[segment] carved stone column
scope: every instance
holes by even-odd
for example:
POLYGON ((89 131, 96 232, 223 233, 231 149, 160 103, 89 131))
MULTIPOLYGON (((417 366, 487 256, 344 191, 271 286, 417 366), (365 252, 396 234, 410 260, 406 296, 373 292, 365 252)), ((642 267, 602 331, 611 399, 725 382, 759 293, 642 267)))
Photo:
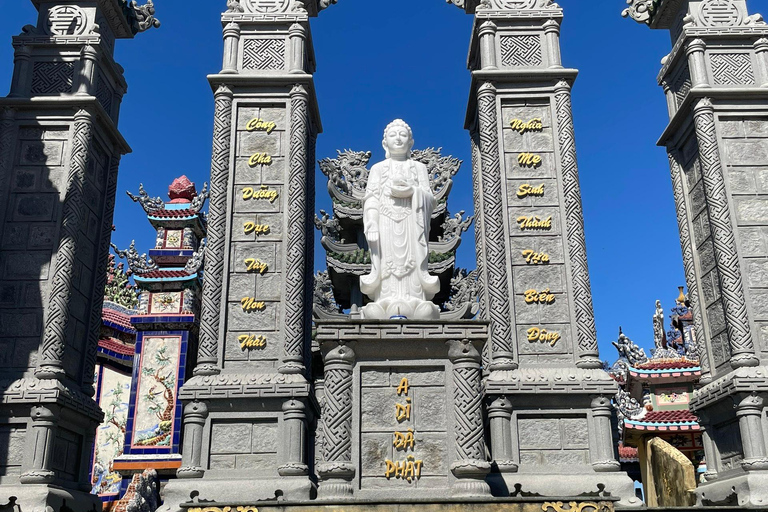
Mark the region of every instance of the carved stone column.
POLYGON ((557 120, 557 135, 561 151, 561 168, 566 216, 568 247, 572 271, 574 303, 577 325, 577 343, 579 359, 576 364, 581 369, 598 369, 603 367, 599 357, 590 281, 587 261, 583 214, 580 189, 571 101, 571 87, 566 81, 560 81, 555 88, 557 120))
POLYGON ((562 68, 562 62, 560 44, 560 23, 551 19, 543 24, 549 54, 550 68, 562 68))
POLYGON ((206 470, 202 467, 203 443, 203 436, 204 428, 208 415, 208 408, 206 402, 197 401, 193 401, 185 404, 183 421, 184 429, 182 456, 183 457, 182 466, 176 471, 176 476, 183 479, 192 478, 202 478, 206 470))
POLYGON ((21 475, 20 480, 22 484, 47 484, 55 481, 55 472, 52 468, 52 457, 57 419, 60 413, 60 407, 51 405, 43 406, 32 406, 31 413, 32 423, 26 437, 26 459, 30 465, 28 470, 21 475))
POLYGON ((686 54, 688 58, 691 78, 692 83, 692 87, 710 87, 707 75, 707 67, 705 57, 706 43, 700 39, 694 39, 688 43, 686 50, 686 54))
POLYGON ((80 70, 77 80, 76 94, 82 96, 95 95, 95 69, 99 53, 97 49, 90 45, 84 45, 81 51, 80 70))
POLYGON ((593 397, 591 404, 593 424, 595 430, 593 434, 595 441, 594 447, 592 451, 592 466, 596 472, 611 472, 620 471, 621 467, 619 462, 615 458, 613 446, 612 425, 611 427, 612 405, 610 399, 604 396, 593 397))
POLYGON ((511 430, 512 410, 512 405, 508 398, 504 396, 500 396, 495 398, 488 406, 488 415, 490 426, 491 454, 494 462, 501 473, 513 473, 518 471, 518 465, 513 461, 512 450, 512 437, 511 430))
POLYGON ((306 405, 300 400, 291 399, 283 403, 283 436, 282 440, 285 459, 285 463, 278 468, 278 471, 281 476, 305 476, 310 472, 306 462, 306 405))
POLYGON ((66 333, 70 315, 70 299, 77 247, 82 222, 83 190, 85 175, 90 159, 90 149, 92 142, 92 121, 91 114, 82 108, 74 116, 74 129, 66 194, 63 204, 61 232, 56 260, 56 268, 52 281, 49 303, 42 342, 39 353, 39 362, 34 374, 41 379, 62 379, 65 374, 63 359, 66 342, 66 333))
POLYGON ((481 367, 481 356, 469 340, 449 341, 449 358, 453 365, 454 399, 454 426, 456 461, 452 463, 451 469, 457 480, 454 484, 453 495, 465 497, 490 495, 490 486, 484 481, 491 468, 490 463, 486 460, 482 408, 483 397, 481 367))
POLYGON ((348 499, 352 497, 353 491, 352 480, 355 476, 355 466, 352 462, 352 423, 353 373, 355 354, 351 348, 343 344, 340 344, 325 356, 323 425, 323 462, 318 465, 318 472, 320 479, 318 494, 318 499, 348 499))
POLYGON ((702 372, 701 382, 705 384, 711 381, 710 364, 704 333, 704 328, 702 320, 704 312, 699 299, 697 278, 695 273, 693 239, 692 239, 689 221, 685 204, 684 179, 683 173, 675 152, 669 151, 668 156, 670 165, 673 188, 684 268, 689 297, 693 309, 692 313, 695 332, 699 334, 698 350, 702 372))
POLYGON ((701 430, 702 442, 704 448, 707 470, 704 474, 705 480, 710 481, 717 479, 720 465, 719 454, 711 436, 712 424, 708 415, 699 411, 696 411, 699 417, 699 422, 701 430))
POLYGON ((502 199, 502 184, 496 97, 496 90, 491 82, 486 82, 477 91, 481 164, 480 190, 483 197, 483 253, 479 253, 478 261, 482 259, 487 279, 485 285, 488 292, 487 315, 491 323, 491 333, 492 370, 512 370, 518 367, 513 350, 512 339, 510 301, 505 240, 504 219, 505 214, 502 199))
POLYGON ((235 74, 238 72, 237 67, 239 41, 240 39, 240 25, 230 21, 223 30, 224 48, 222 74, 235 74))
POLYGON ((295 85, 290 93, 291 105, 288 201, 288 217, 287 221, 288 235, 286 254, 284 348, 282 364, 279 369, 280 373, 289 374, 301 374, 304 370, 304 357, 305 341, 308 333, 305 328, 308 311, 311 304, 306 304, 307 270, 307 239, 310 235, 307 231, 307 214, 308 206, 307 187, 308 161, 307 156, 310 133, 309 118, 309 95, 304 85, 295 85))
POLYGON ((481 24, 478 33, 480 40, 481 50, 480 54, 481 62, 481 68, 484 70, 493 69, 497 69, 496 46, 496 38, 497 26, 492 21, 488 20, 481 24))
POLYGON ((760 362, 755 355, 753 342, 747 310, 742 276, 732 223, 715 128, 714 109, 709 98, 701 98, 694 108, 694 120, 699 147, 705 193, 707 198, 711 226, 714 242, 714 250, 726 320, 728 337, 732 351, 731 365, 735 368, 757 366, 760 362))
POLYGON ((204 277, 197 367, 193 370, 195 375, 215 375, 220 373, 218 362, 223 273, 226 249, 225 245, 227 216, 227 202, 232 120, 233 93, 227 86, 221 85, 215 93, 215 104, 213 146, 211 172, 211 185, 209 205, 205 273, 204 277))
POLYGON ((307 28, 303 25, 299 23, 293 23, 289 30, 290 56, 288 69, 289 73, 298 74, 306 73, 305 67, 307 36, 307 28))
POLYGON ((756 393, 739 395, 736 414, 738 418, 743 448, 744 459, 741 463, 742 468, 747 471, 768 470, 768 455, 766 451, 765 434, 762 423, 764 416, 764 398, 756 393))
POLYGON ((757 83, 763 87, 768 87, 768 38, 760 38, 755 42, 754 47, 756 54, 759 73, 759 78, 757 83))
POLYGON ((31 78, 32 74, 29 70, 31 55, 31 50, 29 46, 23 45, 15 48, 14 57, 14 72, 9 97, 28 97, 30 93, 31 78))
MULTIPOLYGON (((8 187, 10 187, 11 171, 14 150, 16 149, 15 139, 17 131, 15 118, 17 113, 15 109, 7 107, 0 109, 0 177, 0 197, 7 197, 8 187)), ((6 212, 0 208, 0 225, 3 225, 6 212)))
MULTIPOLYGON (((483 212, 484 208, 481 176, 482 172, 481 156, 479 149, 479 135, 475 129, 470 133, 470 139, 472 151, 472 167, 473 201, 475 208, 475 237, 477 260, 478 290, 478 299, 479 305, 478 318, 488 320, 487 304, 488 303, 486 282, 487 278, 485 260, 481 255, 485 255, 483 212)), ((487 369, 491 362, 491 343, 487 343, 483 351, 483 366, 487 369)))
POLYGON ((667 81, 662 82, 662 87, 664 91, 667 105, 668 114, 671 119, 675 114, 677 110, 677 100, 675 95, 667 81))

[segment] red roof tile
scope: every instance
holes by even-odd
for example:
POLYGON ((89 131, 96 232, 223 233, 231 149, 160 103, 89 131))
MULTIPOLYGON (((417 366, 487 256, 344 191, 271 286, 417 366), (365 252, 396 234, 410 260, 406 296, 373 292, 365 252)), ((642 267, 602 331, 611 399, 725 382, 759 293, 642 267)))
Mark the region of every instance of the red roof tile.
POLYGON ((638 459, 638 449, 634 447, 626 446, 619 444, 619 456, 621 459, 630 460, 638 459))
POLYGON ((160 210, 155 210, 149 213, 150 216, 160 218, 184 218, 193 217, 199 215, 199 213, 189 209, 185 209, 171 210, 164 209, 160 210))
POLYGON ((129 330, 133 332, 133 328, 130 322, 130 316, 124 314, 113 309, 103 308, 102 311, 102 321, 108 321, 112 323, 116 324, 129 330))
POLYGON ((192 275, 187 272, 182 270, 181 271, 173 270, 158 270, 140 274, 135 274, 135 278, 146 279, 178 278, 190 277, 192 275))
POLYGON ((693 361, 684 359, 678 360, 667 360, 651 361, 633 367, 636 369, 643 370, 678 370, 696 368, 701 364, 697 361, 693 361))
POLYGON ((698 422, 698 418, 693 413, 686 409, 687 410, 657 411, 648 412, 643 419, 638 421, 652 423, 669 423, 692 422, 698 422))
POLYGON ((133 355, 135 351, 134 347, 123 343, 119 340, 114 338, 101 338, 98 343, 99 347, 124 355, 133 355))

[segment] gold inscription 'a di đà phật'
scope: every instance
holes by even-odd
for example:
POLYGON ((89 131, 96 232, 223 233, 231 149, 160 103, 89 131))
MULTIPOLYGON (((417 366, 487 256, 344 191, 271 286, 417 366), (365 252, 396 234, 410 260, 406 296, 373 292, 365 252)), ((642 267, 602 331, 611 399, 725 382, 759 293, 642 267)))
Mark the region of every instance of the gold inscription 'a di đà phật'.
POLYGON ((248 272, 254 272, 263 275, 268 269, 268 265, 260 260, 253 258, 249 258, 244 260, 245 265, 248 272))
POLYGON ((525 300, 526 304, 551 304, 555 302, 555 295, 551 294, 549 289, 544 290, 540 292, 534 289, 531 289, 524 292, 525 300))
POLYGON ((248 122, 246 126, 246 130, 250 132, 267 132, 265 133, 270 134, 275 130, 277 126, 276 122, 272 121, 268 121, 261 118, 253 118, 248 122))
POLYGON ((414 456, 409 454, 405 461, 400 462, 388 460, 385 461, 386 467, 385 477, 389 479, 393 477, 395 478, 404 480, 410 483, 414 480, 418 480, 420 478, 423 465, 423 460, 417 460, 414 456))
POLYGON ((545 219, 541 219, 540 217, 536 216, 519 216, 516 220, 519 225, 520 231, 533 230, 551 230, 552 226, 552 215, 545 219))
POLYGON ((527 132, 541 132, 543 129, 543 121, 539 118, 535 118, 526 122, 520 119, 513 119, 509 122, 512 129, 520 133, 521 135, 527 132))
POLYGON ((253 222, 248 222, 244 224, 244 231, 245 235, 254 233, 257 235, 267 235, 270 231, 270 226, 266 224, 257 224, 253 222))
POLYGON ((529 342, 534 343, 538 342, 541 343, 547 343, 554 347, 561 338, 561 334, 559 332, 551 331, 547 331, 546 329, 538 327, 533 327, 527 330, 527 338, 529 342))
POLYGON ((397 450, 407 450, 408 448, 413 449, 415 446, 415 440, 414 433, 413 429, 409 428, 406 432, 394 432, 394 436, 393 445, 397 450))
POLYGON ((523 250, 522 254, 527 264, 537 265, 550 263, 550 258, 549 254, 542 252, 536 252, 532 250, 523 250))
POLYGON ((249 159, 249 166, 254 167, 258 165, 272 165, 272 156, 266 153, 262 152, 257 152, 252 155, 249 159))
POLYGON ((545 185, 543 184, 536 187, 529 184, 521 184, 517 192, 517 197, 521 199, 528 197, 543 197, 545 185))
POLYGON ((248 335, 241 335, 238 337, 238 341, 242 350, 255 349, 261 349, 266 347, 267 343, 267 338, 262 335, 246 334, 248 335))
POLYGON ((255 189, 252 187, 245 187, 242 192, 243 196, 243 200, 267 200, 271 203, 275 202, 279 196, 279 192, 277 190, 271 189, 266 185, 260 185, 260 189, 255 189))

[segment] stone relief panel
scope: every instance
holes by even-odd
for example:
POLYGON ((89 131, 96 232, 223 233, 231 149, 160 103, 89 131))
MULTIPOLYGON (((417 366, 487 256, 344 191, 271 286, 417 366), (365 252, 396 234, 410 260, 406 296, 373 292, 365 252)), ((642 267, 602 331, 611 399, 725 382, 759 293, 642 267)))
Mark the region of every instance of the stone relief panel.
POLYGON ((291 0, 245 0, 244 5, 250 12, 264 14, 273 14, 282 13, 287 11, 291 0))
POLYGON ((589 452, 589 425, 586 417, 571 417, 561 418, 541 416, 533 417, 521 415, 517 419, 517 432, 520 454, 520 464, 526 466, 585 466, 590 463, 589 452))
POLYGON ((536 67, 541 66, 543 62, 542 44, 540 35, 504 35, 499 37, 499 42, 501 53, 501 61, 503 66, 508 67, 536 67))
POLYGON ((85 31, 87 24, 87 17, 83 9, 75 5, 58 5, 50 8, 47 21, 45 25, 45 29, 51 36, 67 36, 80 35, 85 31))
POLYGON ((129 406, 131 376, 114 370, 110 367, 98 365, 96 371, 96 375, 98 394, 98 402, 105 415, 104 419, 97 429, 93 456, 91 493, 101 495, 118 495, 121 489, 122 481, 122 475, 112 469, 112 462, 123 453, 129 406))
POLYGON ((755 75, 751 56, 748 52, 735 53, 712 53, 709 57, 712 73, 715 85, 751 85, 755 84, 755 75))
POLYGON ((261 369, 265 371, 276 369, 281 354, 283 313, 282 302, 282 289, 284 266, 284 248, 283 239, 287 192, 286 175, 287 127, 286 106, 271 103, 260 105, 242 105, 238 108, 236 122, 235 153, 236 157, 232 193, 232 229, 229 259, 230 274, 227 299, 227 332, 224 344, 224 364, 231 369, 261 369))
POLYGON ((26 434, 25 424, 0 424, 0 477, 17 477, 21 474, 21 470, 24 460, 24 446, 26 434))
POLYGON ((242 47, 242 70, 283 70, 285 66, 285 54, 286 44, 285 39, 275 39, 277 38, 263 39, 248 38, 243 40, 242 47))
POLYGON ((72 92, 72 88, 74 77, 74 63, 70 62, 35 62, 33 65, 33 75, 31 87, 31 94, 59 94, 72 92))
POLYGON ((443 367, 376 367, 360 368, 360 431, 361 489, 405 489, 447 487, 450 462, 449 448, 451 444, 448 431, 450 408, 447 402, 446 373, 443 367))
POLYGON ((277 460, 278 421, 262 420, 246 421, 214 419, 211 426, 210 437, 210 456, 208 470, 244 470, 254 477, 273 476, 277 460))

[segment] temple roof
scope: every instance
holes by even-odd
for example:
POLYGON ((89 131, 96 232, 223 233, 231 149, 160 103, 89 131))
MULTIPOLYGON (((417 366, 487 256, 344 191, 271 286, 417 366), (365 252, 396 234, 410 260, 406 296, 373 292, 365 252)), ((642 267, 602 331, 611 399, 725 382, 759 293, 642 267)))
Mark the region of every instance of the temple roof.
POLYGON ((636 419, 626 419, 624 422, 625 428, 637 430, 654 431, 677 431, 684 430, 697 431, 701 429, 698 423, 698 417, 687 409, 681 410, 653 411, 648 412, 640 418, 636 419))
POLYGON ((112 304, 105 302, 105 306, 102 310, 102 321, 105 326, 128 333, 132 334, 136 332, 131 326, 130 319, 132 312, 122 311, 114 308, 112 304))

